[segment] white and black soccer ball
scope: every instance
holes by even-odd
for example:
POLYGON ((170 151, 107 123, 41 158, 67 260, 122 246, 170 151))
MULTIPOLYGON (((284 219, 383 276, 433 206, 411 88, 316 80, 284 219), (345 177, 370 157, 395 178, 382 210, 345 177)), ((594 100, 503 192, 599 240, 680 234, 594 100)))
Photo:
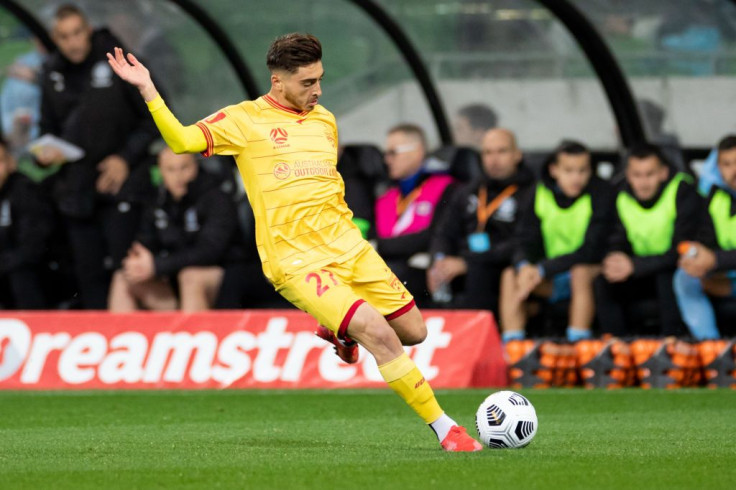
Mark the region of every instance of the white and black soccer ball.
POLYGON ((538 426, 538 421, 535 409, 528 399, 518 393, 511 391, 499 391, 488 396, 480 405, 476 414, 476 426, 481 443, 491 448, 497 449, 506 448, 521 448, 529 444, 536 434, 538 426))

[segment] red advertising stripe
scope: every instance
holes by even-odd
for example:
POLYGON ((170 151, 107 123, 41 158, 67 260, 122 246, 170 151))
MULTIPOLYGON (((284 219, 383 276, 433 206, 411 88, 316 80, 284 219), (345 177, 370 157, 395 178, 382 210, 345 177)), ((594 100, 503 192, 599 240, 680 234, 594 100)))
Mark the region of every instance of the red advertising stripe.
MULTIPOLYGON (((3 313, 0 317, 0 389, 143 389, 383 387, 384 383, 371 356, 364 352, 358 365, 346 365, 335 356, 331 346, 314 335, 316 321, 302 312, 278 310, 247 310, 191 314, 175 313, 112 314, 99 312, 51 313, 3 313)), ((408 348, 409 353, 434 388, 504 385, 506 369, 492 316, 486 312, 434 311, 424 314, 429 336, 421 345, 408 348)))

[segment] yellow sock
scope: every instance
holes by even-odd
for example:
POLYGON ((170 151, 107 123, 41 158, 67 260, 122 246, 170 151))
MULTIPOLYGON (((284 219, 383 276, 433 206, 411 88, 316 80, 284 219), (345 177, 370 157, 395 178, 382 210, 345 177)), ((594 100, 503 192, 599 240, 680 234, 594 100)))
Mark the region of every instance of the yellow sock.
POLYGON ((423 419, 425 423, 430 424, 442 416, 443 411, 439 405, 429 384, 409 356, 405 353, 395 359, 379 366, 379 370, 385 380, 394 391, 423 419))

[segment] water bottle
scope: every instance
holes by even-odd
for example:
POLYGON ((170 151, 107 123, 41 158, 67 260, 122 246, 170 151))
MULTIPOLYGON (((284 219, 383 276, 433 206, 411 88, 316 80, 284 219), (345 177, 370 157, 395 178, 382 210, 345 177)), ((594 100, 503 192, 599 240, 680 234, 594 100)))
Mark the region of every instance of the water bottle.
MULTIPOLYGON (((451 284, 447 282, 441 282, 438 287, 432 294, 432 300, 437 304, 447 304, 451 302, 453 297, 451 286, 451 284)), ((441 253, 435 255, 435 261, 443 259, 445 255, 441 253)))

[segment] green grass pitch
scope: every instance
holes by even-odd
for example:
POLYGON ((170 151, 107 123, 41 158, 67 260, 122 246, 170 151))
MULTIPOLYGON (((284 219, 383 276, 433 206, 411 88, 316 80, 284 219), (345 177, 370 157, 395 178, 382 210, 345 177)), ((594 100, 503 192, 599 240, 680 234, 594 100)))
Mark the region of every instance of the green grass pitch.
MULTIPOLYGON (((422 489, 494 488, 499 489, 625 489, 733 489, 736 481, 736 390, 653 390, 590 391, 574 390, 522 390, 535 406, 541 427, 529 447, 519 450, 486 450, 473 454, 447 454, 441 451, 432 432, 390 391, 240 391, 148 392, 0 392, 0 489, 125 488, 422 489)), ((474 434, 474 411, 490 390, 438 391, 438 398, 446 410, 474 434)))

